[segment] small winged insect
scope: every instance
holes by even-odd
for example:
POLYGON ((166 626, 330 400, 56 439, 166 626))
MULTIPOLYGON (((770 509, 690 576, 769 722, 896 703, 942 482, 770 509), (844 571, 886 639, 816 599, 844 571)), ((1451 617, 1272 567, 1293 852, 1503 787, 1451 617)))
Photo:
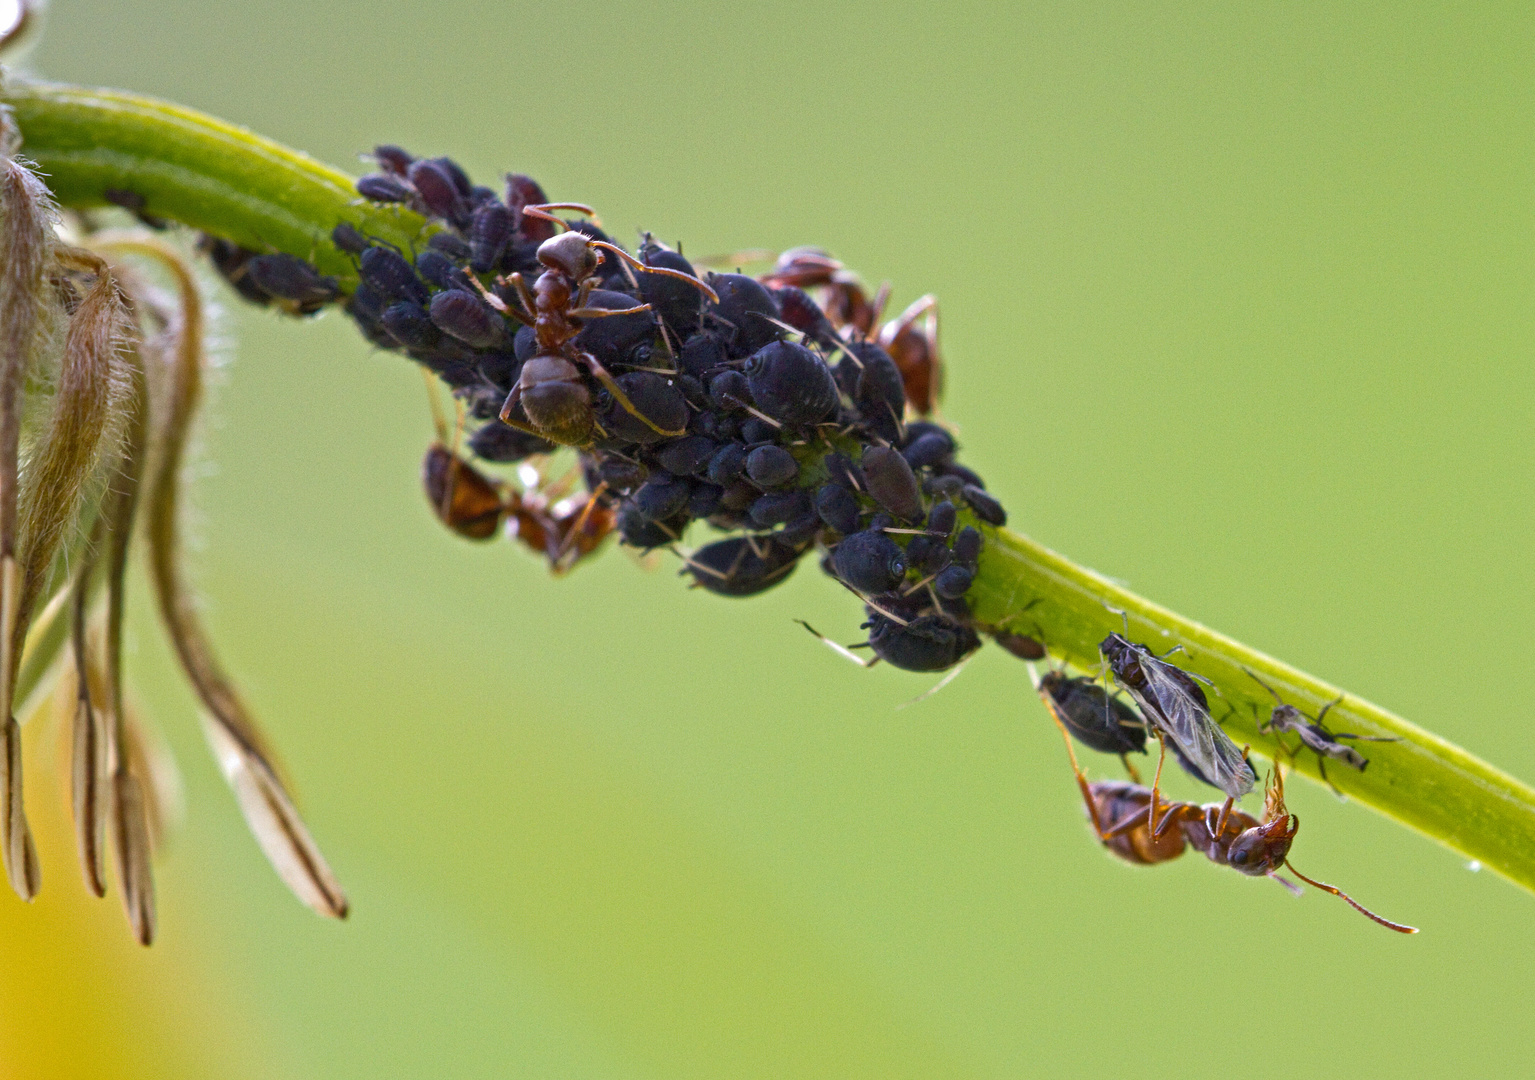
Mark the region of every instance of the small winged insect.
POLYGON ((1178 857, 1190 845, 1214 862, 1250 876, 1270 877, 1298 894, 1300 889, 1277 875, 1282 867, 1311 886, 1339 897, 1376 923, 1403 934, 1416 934, 1418 929, 1389 921, 1362 906, 1341 890, 1300 873, 1287 859, 1300 823, 1298 817, 1287 812, 1284 801, 1282 772, 1277 765, 1266 793, 1264 814, 1261 820, 1234 808, 1231 797, 1219 804, 1161 803, 1155 828, 1152 823, 1156 794, 1141 785, 1119 781, 1088 782, 1079 770, 1077 776, 1091 824, 1104 846, 1118 857, 1134 864, 1151 865, 1178 857))
MULTIPOLYGON (((1319 776, 1342 798, 1342 793, 1327 777, 1325 762, 1329 757, 1362 772, 1369 763, 1354 747, 1344 746, 1339 739, 1376 742, 1399 742, 1395 736, 1369 736, 1330 731, 1323 725, 1327 712, 1343 700, 1342 696, 1324 705, 1314 721, 1294 706, 1285 703, 1276 691, 1254 673, 1244 668, 1248 675, 1274 697, 1276 702, 1268 721, 1260 724, 1259 730, 1265 733, 1294 733, 1302 745, 1317 754, 1319 776)), ((1299 746, 1293 752, 1280 739, 1280 744, 1293 759, 1299 752, 1299 746)))
POLYGON ((1146 722, 1125 702, 1110 694, 1094 680, 1084 677, 1071 678, 1060 671, 1049 671, 1040 679, 1037 688, 1042 701, 1059 725, 1085 746, 1100 752, 1119 755, 1128 773, 1139 783, 1139 777, 1127 757, 1130 752, 1145 754, 1146 722))
POLYGON ((1253 789, 1257 777, 1233 742, 1212 719, 1204 691, 1187 672, 1155 656, 1146 645, 1131 643, 1119 633, 1111 633, 1099 646, 1117 682, 1132 696, 1144 715, 1161 736, 1172 741, 1208 781, 1232 798, 1239 798, 1253 789))

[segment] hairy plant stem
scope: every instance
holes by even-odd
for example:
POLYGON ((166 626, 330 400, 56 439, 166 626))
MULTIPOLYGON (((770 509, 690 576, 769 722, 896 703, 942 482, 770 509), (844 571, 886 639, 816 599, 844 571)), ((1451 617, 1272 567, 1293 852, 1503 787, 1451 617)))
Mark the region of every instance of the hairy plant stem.
MULTIPOLYGON (((430 230, 424 219, 402 208, 365 204, 356 199, 349 177, 257 135, 179 106, 117 91, 15 82, 0 88, 0 100, 12 108, 24 139, 22 153, 39 163, 61 205, 79 210, 107 205, 109 188, 142 194, 146 211, 229 239, 257 251, 282 251, 311 260, 349 288, 356 281, 355 268, 328 240, 333 227, 344 220, 371 236, 407 249, 430 230)), ((1181 645, 1187 654, 1178 663, 1215 684, 1214 713, 1234 739, 1269 757, 1288 757, 1272 737, 1257 730, 1275 702, 1246 672, 1254 672, 1292 704, 1311 714, 1341 695, 1338 689, 1151 603, 1014 532, 982 526, 988 542, 969 599, 981 628, 1029 634, 1044 642, 1055 657, 1089 672, 1099 669, 1098 642, 1129 622, 1129 637, 1162 651, 1181 645)), ((1346 696, 1327 714, 1333 730, 1397 737, 1400 742, 1370 744, 1368 769, 1360 772, 1335 763, 1326 776, 1346 794, 1535 891, 1535 791, 1446 741, 1356 697, 1346 696)), ((1307 750, 1293 758, 1296 771, 1317 778, 1317 757, 1307 750)))

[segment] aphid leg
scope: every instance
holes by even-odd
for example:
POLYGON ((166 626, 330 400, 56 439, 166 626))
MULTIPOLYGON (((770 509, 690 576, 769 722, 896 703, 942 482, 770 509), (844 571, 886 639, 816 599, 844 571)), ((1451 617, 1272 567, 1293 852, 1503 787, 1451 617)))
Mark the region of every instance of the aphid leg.
POLYGON ((1316 754, 1319 776, 1322 781, 1327 784, 1336 796, 1341 800, 1346 800, 1346 795, 1327 777, 1324 754, 1316 754))
MULTIPOLYGON (((668 438, 677 438, 686 434, 686 429, 670 430, 661 427, 637 409, 624 391, 596 358, 589 353, 581 353, 580 358, 587 366, 592 375, 607 389, 614 399, 624 410, 644 423, 654 431, 668 438)), ((607 312, 607 314, 621 314, 621 312, 607 312)))
POLYGON ((840 655, 861 667, 866 668, 872 667, 879 662, 879 657, 873 657, 867 660, 854 654, 850 649, 835 642, 821 634, 803 620, 796 621, 824 644, 840 655))
POLYGON ((1318 889, 1339 897, 1362 914, 1381 925, 1400 933, 1415 934, 1419 932, 1417 928, 1387 920, 1364 907, 1338 888, 1310 878, 1298 871, 1287 859, 1284 864, 1296 877, 1318 889))
POLYGON ((960 662, 951 670, 936 684, 932 688, 913 698, 896 706, 896 710, 901 710, 921 702, 931 697, 943 689, 963 672, 968 665, 974 654, 973 654, 960 662))

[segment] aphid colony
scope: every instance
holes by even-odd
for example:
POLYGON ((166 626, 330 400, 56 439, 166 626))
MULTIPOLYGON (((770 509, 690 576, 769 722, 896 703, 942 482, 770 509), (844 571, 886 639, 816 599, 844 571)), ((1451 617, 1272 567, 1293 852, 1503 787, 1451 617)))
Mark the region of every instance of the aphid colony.
MULTIPOLYGON (((684 570, 700 588, 725 596, 752 596, 784 580, 807 552, 820 548, 823 567, 866 602, 868 645, 876 658, 913 671, 948 669, 981 644, 965 602, 985 540, 979 525, 1002 525, 1006 514, 976 474, 955 462, 955 442, 943 427, 928 420, 940 382, 936 309, 929 296, 880 327, 885 290, 871 301, 854 275, 813 248, 788 251, 762 280, 739 273, 698 274, 688 259, 645 236, 634 255, 607 238, 584 205, 549 202, 534 180, 513 174, 502 194, 473 184, 457 165, 384 146, 374 152, 379 169, 357 182, 363 198, 417 209, 437 226, 414 252, 375 243, 346 224, 335 229, 333 242, 356 258, 361 283, 344 306, 372 344, 408 355, 449 385, 473 425, 465 448, 479 463, 511 464, 567 446, 577 450, 586 494, 555 503, 536 487, 520 493, 484 474, 442 436, 428 453, 424 473, 428 498, 444 523, 464 537, 488 540, 507 521, 515 535, 563 570, 594 548, 609 529, 638 549, 676 548, 695 519, 728 534, 684 554, 684 570)), ((257 255, 212 239, 204 246, 241 294, 302 315, 340 298, 337 283, 290 255, 257 255)))
MULTIPOLYGON (((521 493, 483 473, 451 445, 442 419, 422 470, 428 499, 443 524, 467 539, 488 540, 504 527, 563 572, 616 531, 627 546, 677 549, 695 519, 728 534, 684 554, 684 570, 699 588, 727 597, 753 596, 784 580, 811 549, 821 550, 821 567, 864 601, 871 659, 916 672, 950 669, 981 645, 965 596, 975 579, 987 528, 1004 525, 1007 515, 976 474, 956 462, 952 435, 931 419, 941 381, 936 304, 927 296, 881 327, 886 288, 870 298, 854 274, 816 248, 788 250, 761 279, 734 272, 699 275, 690 261, 647 235, 632 256, 603 233, 585 205, 551 202, 528 176, 508 176, 504 195, 473 184, 456 164, 381 145, 357 190, 368 201, 408 205, 438 226, 413 253, 376 243, 344 223, 332 235, 336 245, 356 258, 361 282, 345 308, 374 346, 404 353, 448 384, 475 427, 465 445, 481 463, 520 463, 532 480, 521 493), (568 494, 571 476, 549 487, 531 463, 563 446, 576 449, 584 494, 568 494)), ((1039 694, 1061 729, 1091 825, 1108 851, 1133 864, 1164 863, 1191 847, 1244 874, 1275 877, 1282 867, 1394 930, 1415 932, 1374 915, 1337 889, 1298 874, 1286 861, 1299 821, 1285 808, 1281 768, 1271 774, 1261 820, 1234 807, 1258 782, 1246 756, 1214 721, 1198 678, 1116 633, 1099 646, 1106 669, 1134 705, 1090 679, 1050 671, 1038 683, 1039 694), (1159 782, 1168 750, 1188 774, 1224 793, 1225 802, 1203 805, 1163 799, 1159 782), (1087 782, 1070 739, 1121 758, 1132 780, 1087 782), (1151 788, 1144 787, 1127 754, 1144 752, 1150 734, 1161 750, 1151 788)), ((210 238, 205 244, 215 264, 245 297, 303 315, 342 298, 337 283, 291 255, 259 255, 210 238)), ((1277 705, 1263 730, 1296 734, 1303 747, 1359 770, 1368 763, 1356 750, 1276 696, 1277 705)), ((1031 661, 1046 656, 1039 640, 986 627, 1010 653, 1031 661)))

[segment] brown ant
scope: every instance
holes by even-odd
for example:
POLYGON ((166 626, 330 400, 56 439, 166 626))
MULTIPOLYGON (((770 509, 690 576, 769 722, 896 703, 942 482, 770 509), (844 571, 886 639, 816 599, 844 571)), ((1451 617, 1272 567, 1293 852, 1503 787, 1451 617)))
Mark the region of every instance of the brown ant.
POLYGON ((460 536, 478 541, 492 538, 504 519, 510 521, 513 535, 528 548, 547 557, 552 572, 561 575, 597 548, 616 523, 616 513, 603 499, 605 484, 587 496, 562 498, 564 483, 543 489, 538 471, 531 465, 524 466, 530 476, 528 491, 520 493, 483 475, 456 451, 457 434, 462 426, 462 410, 452 446, 448 444, 446 426, 434 395, 430 398, 437 436, 423 460, 423 484, 430 504, 442 523, 460 536))
POLYGON ((876 342, 894 359, 902 377, 907 401, 918 416, 926 416, 935 411, 942 388, 943 367, 938 341, 938 304, 935 296, 927 293, 907 307, 903 312, 880 329, 876 342))
POLYGON ((902 377, 907 401, 920 417, 935 411, 942 384, 942 363, 938 342, 938 303, 932 294, 924 295, 874 333, 890 294, 889 284, 882 285, 871 302, 859 277, 822 249, 801 246, 781 253, 772 271, 758 279, 773 288, 793 287, 821 289, 821 306, 834 327, 840 331, 850 326, 866 339, 872 339, 894 359, 902 377))
POLYGON ((1298 894, 1300 889, 1277 875, 1282 866, 1307 884, 1338 897, 1371 920, 1400 933, 1415 934, 1418 929, 1390 921, 1365 908, 1342 890, 1303 875, 1288 860, 1288 854, 1299 826, 1299 817, 1286 811, 1282 768, 1276 763, 1265 793, 1264 817, 1260 820, 1236 808, 1230 796, 1223 803, 1203 805, 1185 802, 1161 802, 1150 788, 1126 781, 1088 781, 1078 765, 1066 727, 1057 719, 1093 829, 1106 848, 1119 858, 1138 865, 1153 865, 1179 857, 1189 845, 1217 864, 1226 866, 1246 875, 1270 877, 1298 894))
MULTIPOLYGON (((583 368, 607 390, 619 406, 664 437, 680 437, 686 431, 663 429, 641 413, 597 358, 576 348, 573 342, 586 320, 651 311, 648 303, 621 309, 591 308, 586 302, 599 281, 596 272, 608 252, 640 272, 672 276, 687 281, 717 304, 719 298, 706 283, 679 271, 646 266, 614 245, 568 229, 542 242, 536 256, 545 269, 530 288, 518 272, 500 282, 512 286, 521 303, 520 310, 480 287, 484 299, 497 310, 535 329, 539 353, 527 360, 499 415, 504 423, 557 443, 585 449, 605 433, 598 423, 592 397, 581 376, 583 368), (519 407, 525 420, 517 418, 519 407)), ((550 210, 574 210, 591 216, 592 208, 572 203, 550 203, 523 207, 521 214, 566 227, 550 210)))
POLYGON ((493 537, 504 516, 505 507, 501 486, 483 475, 457 453, 456 446, 463 421, 463 413, 460 407, 452 445, 448 442, 446 426, 430 375, 427 375, 427 388, 437 438, 429 448, 422 463, 422 480, 429 504, 442 523, 456 534, 471 540, 486 540, 493 537))
POLYGON ((888 283, 881 286, 871 302, 860 278, 827 252, 816 247, 796 247, 783 252, 776 261, 773 270, 758 280, 772 288, 822 289, 821 308, 837 330, 850 326, 866 339, 871 334, 888 300, 890 289, 888 283))

